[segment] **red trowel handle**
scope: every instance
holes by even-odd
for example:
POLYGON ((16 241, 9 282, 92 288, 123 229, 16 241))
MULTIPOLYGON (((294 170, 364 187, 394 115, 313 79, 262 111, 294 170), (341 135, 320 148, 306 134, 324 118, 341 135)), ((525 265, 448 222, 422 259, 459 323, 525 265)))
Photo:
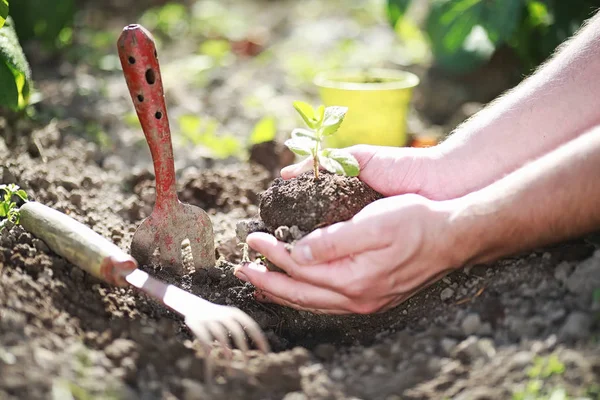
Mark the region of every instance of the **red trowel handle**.
POLYGON ((159 64, 154 40, 149 32, 140 25, 130 25, 125 27, 118 41, 118 51, 125 78, 139 119, 151 152, 156 178, 156 189, 157 193, 156 206, 162 207, 176 200, 175 173, 171 137, 159 64))

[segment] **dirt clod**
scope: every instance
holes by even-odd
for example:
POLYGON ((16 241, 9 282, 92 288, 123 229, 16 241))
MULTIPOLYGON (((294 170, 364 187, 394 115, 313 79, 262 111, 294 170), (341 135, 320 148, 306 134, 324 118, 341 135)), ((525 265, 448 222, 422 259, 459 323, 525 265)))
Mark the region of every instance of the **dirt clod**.
POLYGON ((291 180, 275 179, 270 187, 261 195, 260 206, 260 217, 270 231, 274 232, 279 226, 297 226, 301 231, 310 232, 317 228, 348 220, 369 204, 383 196, 355 177, 345 177, 323 171, 315 181, 313 171, 308 171, 291 180))

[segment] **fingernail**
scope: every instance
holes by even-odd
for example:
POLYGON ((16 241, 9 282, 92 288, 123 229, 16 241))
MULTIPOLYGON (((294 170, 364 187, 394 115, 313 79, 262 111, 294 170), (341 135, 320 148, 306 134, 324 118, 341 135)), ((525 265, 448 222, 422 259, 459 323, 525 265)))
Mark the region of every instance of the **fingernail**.
POLYGON ((293 252, 292 253, 292 257, 296 262, 300 264, 304 264, 312 262, 314 260, 313 257, 312 252, 310 247, 306 245, 300 245, 295 247, 293 252))

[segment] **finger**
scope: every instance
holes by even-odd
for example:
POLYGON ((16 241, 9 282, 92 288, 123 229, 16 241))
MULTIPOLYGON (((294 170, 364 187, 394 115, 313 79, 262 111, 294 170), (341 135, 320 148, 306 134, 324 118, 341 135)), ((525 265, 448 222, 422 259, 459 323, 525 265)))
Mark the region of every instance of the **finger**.
POLYGON ((341 258, 321 264, 307 265, 298 265, 291 257, 285 245, 269 234, 263 233, 254 233, 248 236, 247 241, 250 247, 262 254, 273 263, 290 275, 294 280, 301 281, 319 287, 329 289, 335 292, 346 294, 347 289, 354 287, 359 283, 364 287, 366 283, 376 281, 383 270, 373 265, 373 260, 378 263, 379 257, 389 259, 387 252, 375 251, 361 253, 355 256, 341 258))
POLYGON ((248 236, 247 242, 250 247, 263 255, 274 264, 283 270, 296 280, 303 281, 318 286, 326 287, 334 290, 343 285, 345 280, 350 274, 341 271, 347 269, 346 260, 337 260, 321 265, 314 265, 309 268, 297 264, 292 258, 284 243, 279 241, 270 234, 257 232, 248 236))
POLYGON ((236 268, 233 273, 241 279, 249 281, 255 286, 260 289, 268 292, 284 300, 302 307, 312 309, 344 309, 346 304, 350 303, 350 300, 345 296, 336 292, 304 282, 295 280, 285 274, 278 272, 269 271, 266 267, 252 263, 245 263, 236 268))
POLYGON ((299 264, 315 264, 327 262, 363 252, 385 248, 390 244, 390 237, 376 234, 372 228, 374 221, 366 219, 359 220, 355 218, 348 221, 337 223, 324 228, 318 229, 303 238, 294 245, 291 254, 292 259, 299 264))
POLYGON ((313 167, 313 159, 314 158, 310 157, 298 163, 287 166, 281 169, 280 173, 281 177, 285 180, 294 178, 304 172, 311 170, 313 167))
POLYGON ((311 312, 317 314, 341 315, 350 313, 350 311, 341 310, 337 310, 315 309, 303 307, 279 297, 265 291, 259 291, 261 292, 256 292, 255 296, 258 301, 272 303, 277 304, 288 307, 298 310, 311 312))

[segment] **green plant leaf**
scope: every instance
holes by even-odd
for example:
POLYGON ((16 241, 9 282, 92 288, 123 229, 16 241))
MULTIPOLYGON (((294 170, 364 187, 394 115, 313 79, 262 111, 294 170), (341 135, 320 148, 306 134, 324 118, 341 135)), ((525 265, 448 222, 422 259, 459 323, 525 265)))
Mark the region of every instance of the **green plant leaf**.
POLYGON ((360 172, 360 167, 358 162, 353 155, 346 151, 341 149, 325 149, 320 153, 319 161, 324 168, 333 173, 348 176, 358 176, 360 172))
POLYGON ((26 192, 24 190, 20 189, 16 191, 15 194, 23 200, 26 201, 28 200, 28 196, 26 192))
POLYGON ((338 130, 341 125, 348 110, 348 107, 336 106, 330 106, 325 109, 324 114, 324 118, 321 127, 321 134, 324 136, 328 136, 334 134, 338 130))
POLYGON ((52 49, 59 48, 63 41, 60 35, 64 29, 70 30, 73 24, 75 9, 75 0, 61 0, 57 1, 39 0, 16 0, 11 3, 10 14, 14 20, 16 29, 19 39, 23 42, 33 39, 37 40, 44 44, 47 48, 52 49))
POLYGON ((291 136, 294 137, 303 137, 311 139, 316 141, 317 140, 315 132, 311 130, 301 128, 297 128, 292 131, 291 136))
POLYGON ((249 139, 251 144, 253 145, 274 140, 276 136, 276 122, 275 118, 271 117, 264 117, 255 125, 249 139))
POLYGON ((304 121, 310 128, 315 129, 317 126, 318 122, 315 116, 314 108, 309 104, 305 102, 300 101, 296 101, 292 104, 304 121))
POLYGON ((389 22, 394 28, 398 21, 403 18, 412 0, 388 0, 386 8, 386 15, 389 22))
POLYGON ((9 11, 9 5, 8 0, 0 0, 0 28, 3 26, 7 18, 9 11))
POLYGON ((430 39, 434 56, 440 65, 455 70, 474 68, 491 56, 496 46, 509 40, 517 29, 523 7, 522 0, 438 0, 432 2, 431 9, 426 22, 426 30, 430 39), (475 66, 472 61, 476 61, 475 66), (465 61, 461 62, 462 57, 465 61))
POLYGON ((316 114, 316 118, 318 122, 318 124, 321 124, 323 122, 325 110, 325 106, 324 105, 320 105, 317 110, 316 114))
POLYGON ((305 156, 312 155, 313 150, 315 147, 316 142, 315 141, 305 137, 295 137, 285 141, 284 143, 290 150, 296 154, 301 156, 305 156))
POLYGON ((28 64, 15 32, 11 17, 8 17, 4 26, 0 30, 0 89, 0 107, 7 107, 16 111, 23 109, 28 104, 30 93, 31 72, 28 64))

